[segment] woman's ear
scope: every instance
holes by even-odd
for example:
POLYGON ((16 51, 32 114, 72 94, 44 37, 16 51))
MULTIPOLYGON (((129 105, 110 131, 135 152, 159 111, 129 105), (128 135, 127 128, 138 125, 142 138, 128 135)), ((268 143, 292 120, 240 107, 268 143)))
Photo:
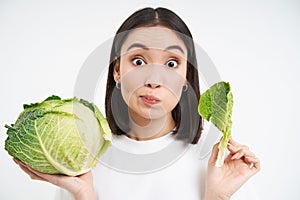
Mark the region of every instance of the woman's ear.
POLYGON ((113 74, 115 82, 119 82, 120 78, 120 76, 119 71, 114 70, 114 73, 113 74))
POLYGON ((116 57, 113 62, 114 69, 113 73, 114 79, 116 82, 119 82, 120 76, 120 59, 116 57))

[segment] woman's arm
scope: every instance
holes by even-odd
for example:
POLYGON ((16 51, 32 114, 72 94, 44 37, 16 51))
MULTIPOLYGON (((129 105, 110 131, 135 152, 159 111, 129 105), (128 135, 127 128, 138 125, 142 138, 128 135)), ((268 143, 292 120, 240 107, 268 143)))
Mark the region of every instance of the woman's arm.
POLYGON ((31 177, 31 179, 36 180, 45 181, 53 184, 57 186, 65 189, 70 192, 73 196, 75 200, 96 200, 97 196, 95 190, 94 190, 92 173, 90 172, 84 174, 76 177, 72 177, 63 175, 52 175, 39 172, 31 168, 24 163, 16 160, 14 160, 16 164, 18 164, 21 169, 31 177))
POLYGON ((227 147, 230 153, 225 160, 223 167, 216 167, 215 163, 217 159, 218 149, 218 144, 215 144, 212 151, 212 154, 208 162, 208 166, 206 182, 206 200, 228 200, 243 184, 260 170, 260 162, 258 158, 251 152, 247 146, 239 144, 232 139, 230 139, 227 147))

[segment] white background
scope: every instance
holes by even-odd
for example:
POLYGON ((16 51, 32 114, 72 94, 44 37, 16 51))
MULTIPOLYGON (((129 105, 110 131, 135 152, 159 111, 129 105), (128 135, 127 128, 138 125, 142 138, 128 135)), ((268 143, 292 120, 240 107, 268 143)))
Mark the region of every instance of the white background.
MULTIPOLYGON (((300 199, 299 145, 300 137, 298 126, 299 121, 300 84, 298 76, 300 64, 300 2, 296 0, 266 1, 253 0, 245 1, 238 0, 216 1, 150 1, 153 3, 144 3, 140 0, 130 1, 68 1, 22 1, 0 0, 0 90, 1 94, 0 117, 0 200, 18 199, 29 200, 53 200, 56 188, 47 183, 33 181, 18 168, 4 149, 4 142, 6 138, 6 131, 4 124, 14 123, 22 108, 22 103, 30 103, 42 100, 51 94, 57 94, 64 98, 72 97, 77 74, 85 60, 94 49, 113 36, 119 26, 133 11, 146 6, 164 6, 173 10, 186 22, 194 36, 195 42, 202 47, 213 61, 223 80, 231 82, 235 101, 233 117, 233 135, 235 139, 250 146, 253 151, 261 158, 262 170, 251 180, 256 184, 258 194, 263 200, 300 199)), ((101 94, 102 99, 94 99, 102 110, 104 100, 101 94)), ((98 90, 104 93, 104 85, 99 84, 98 90)), ((103 55, 105 60, 110 55, 103 55)))

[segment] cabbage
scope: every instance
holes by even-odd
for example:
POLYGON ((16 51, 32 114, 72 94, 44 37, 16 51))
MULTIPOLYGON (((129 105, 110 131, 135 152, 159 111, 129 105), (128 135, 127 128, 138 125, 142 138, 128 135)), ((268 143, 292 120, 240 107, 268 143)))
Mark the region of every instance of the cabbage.
POLYGON ((24 109, 19 116, 15 123, 10 126, 6 125, 8 138, 5 141, 5 150, 14 158, 25 163, 32 168, 38 171, 49 174, 62 174, 72 176, 76 176, 87 172, 96 166, 100 157, 108 148, 111 144, 112 137, 111 132, 106 120, 95 105, 84 100, 78 100, 76 97, 62 100, 59 96, 51 96, 42 102, 28 105, 24 105, 24 109))
POLYGON ((218 147, 219 149, 216 164, 214 164, 218 167, 222 166, 224 162, 226 149, 227 149, 227 145, 231 134, 232 122, 231 118, 232 114, 233 102, 233 96, 231 90, 230 83, 222 81, 213 85, 206 91, 202 94, 199 101, 198 110, 199 113, 205 120, 210 121, 224 134, 220 142, 218 147))

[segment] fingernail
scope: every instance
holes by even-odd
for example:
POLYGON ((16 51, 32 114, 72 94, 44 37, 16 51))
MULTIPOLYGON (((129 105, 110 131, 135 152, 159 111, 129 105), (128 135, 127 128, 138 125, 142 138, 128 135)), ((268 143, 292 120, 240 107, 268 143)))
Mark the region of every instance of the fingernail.
POLYGON ((228 143, 227 147, 231 149, 232 149, 236 148, 231 144, 228 143))
POLYGON ((239 158, 237 157, 241 154, 237 153, 233 155, 231 159, 232 160, 237 159, 235 158, 239 158))
POLYGON ((249 168, 251 169, 254 165, 254 163, 250 163, 249 168))

